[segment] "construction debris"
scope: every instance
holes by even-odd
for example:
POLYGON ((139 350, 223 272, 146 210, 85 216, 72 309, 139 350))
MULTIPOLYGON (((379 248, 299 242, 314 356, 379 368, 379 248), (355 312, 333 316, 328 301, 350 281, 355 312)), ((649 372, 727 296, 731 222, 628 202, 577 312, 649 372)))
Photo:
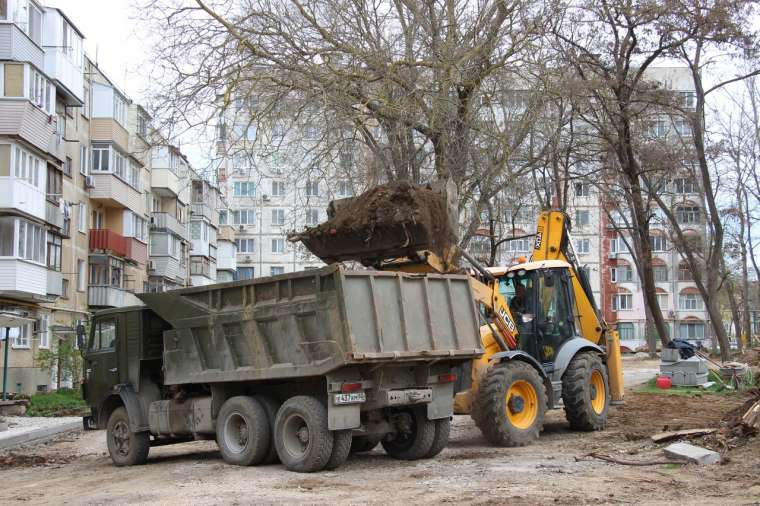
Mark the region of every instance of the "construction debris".
POLYGON ((12 467, 33 467, 64 464, 71 462, 74 458, 70 456, 46 456, 11 452, 0 456, 0 469, 12 467))
POLYGON ((673 464, 681 465, 685 462, 674 460, 654 460, 646 461, 624 460, 608 455, 593 452, 580 457, 575 457, 575 462, 593 459, 597 459, 612 463, 623 465, 636 466, 668 465, 673 464))
POLYGON ((750 428, 757 430, 760 429, 760 400, 757 400, 744 414, 742 417, 742 423, 745 427, 750 428))
POLYGON ((719 453, 711 450, 687 443, 679 442, 670 445, 664 449, 665 454, 669 457, 676 459, 682 459, 701 465, 706 465, 718 463, 722 460, 719 453))
POLYGON ((697 429, 692 429, 669 431, 656 434, 650 437, 654 443, 661 443, 683 437, 690 437, 701 436, 711 434, 717 431, 717 428, 695 428, 697 429))

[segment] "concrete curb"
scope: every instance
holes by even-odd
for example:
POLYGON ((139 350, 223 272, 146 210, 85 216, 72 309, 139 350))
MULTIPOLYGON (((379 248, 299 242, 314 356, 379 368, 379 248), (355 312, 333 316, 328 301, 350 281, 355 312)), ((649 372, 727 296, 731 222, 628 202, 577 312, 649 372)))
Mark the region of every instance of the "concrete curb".
POLYGON ((43 442, 63 433, 79 430, 83 428, 82 422, 72 421, 57 426, 40 428, 32 431, 0 439, 0 449, 8 449, 27 444, 43 442))

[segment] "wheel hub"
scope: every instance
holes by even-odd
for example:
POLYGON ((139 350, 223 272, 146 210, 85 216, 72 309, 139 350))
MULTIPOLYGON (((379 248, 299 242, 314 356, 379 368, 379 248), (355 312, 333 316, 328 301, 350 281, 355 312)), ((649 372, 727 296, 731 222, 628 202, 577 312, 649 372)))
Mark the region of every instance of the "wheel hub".
POLYGON ((597 395, 597 390, 595 385, 591 384, 590 391, 590 398, 592 401, 596 399, 597 395))
POLYGON ((114 426, 113 433, 113 440, 115 444, 117 450, 120 454, 125 456, 129 454, 130 447, 129 440, 129 429, 126 423, 120 421, 114 426))
POLYGON ((300 442, 304 444, 308 444, 309 438, 308 428, 304 426, 299 429, 297 433, 297 437, 300 442))
POLYGON ((522 412, 525 408, 525 401, 523 397, 519 395, 512 395, 508 402, 508 408, 512 414, 517 414, 522 412))

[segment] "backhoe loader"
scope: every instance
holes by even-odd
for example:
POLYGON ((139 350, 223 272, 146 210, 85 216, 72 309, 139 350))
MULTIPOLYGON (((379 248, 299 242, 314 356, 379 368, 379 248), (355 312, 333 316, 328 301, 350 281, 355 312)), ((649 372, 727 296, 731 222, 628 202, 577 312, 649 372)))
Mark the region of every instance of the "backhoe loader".
POLYGON ((623 402, 623 387, 619 339, 616 332, 609 329, 596 305, 586 274, 579 266, 572 248, 569 217, 560 210, 543 211, 538 219, 533 250, 529 260, 509 267, 486 268, 452 241, 442 241, 444 227, 454 230, 455 199, 451 187, 421 189, 402 185, 405 203, 414 192, 433 192, 439 195, 442 203, 431 213, 377 200, 396 197, 393 191, 377 191, 331 203, 328 212, 329 220, 318 227, 290 236, 291 241, 301 241, 312 253, 326 261, 353 260, 377 269, 424 273, 444 273, 461 271, 457 264, 462 257, 472 266, 470 283, 474 297, 481 306, 482 325, 480 331, 484 354, 464 367, 459 375, 454 402, 454 413, 470 415, 490 443, 501 446, 523 446, 538 438, 547 409, 563 407, 570 426, 578 430, 602 430, 605 426, 610 404, 623 402), (389 206, 393 220, 382 222, 381 206, 389 206), (363 221, 361 214, 366 207, 372 211, 371 218, 363 221), (431 214, 439 221, 432 225, 423 218, 431 214), (351 227, 343 226, 348 216, 351 227))

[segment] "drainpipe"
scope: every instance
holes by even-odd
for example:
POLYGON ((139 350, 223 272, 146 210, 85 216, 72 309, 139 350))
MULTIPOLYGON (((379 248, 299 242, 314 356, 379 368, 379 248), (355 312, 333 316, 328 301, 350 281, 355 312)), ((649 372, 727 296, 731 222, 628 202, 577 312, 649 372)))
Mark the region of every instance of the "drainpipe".
POLYGON ((5 332, 4 360, 3 373, 2 398, 3 401, 7 400, 7 376, 8 368, 9 346, 9 335, 10 327, 6 327, 5 332))

